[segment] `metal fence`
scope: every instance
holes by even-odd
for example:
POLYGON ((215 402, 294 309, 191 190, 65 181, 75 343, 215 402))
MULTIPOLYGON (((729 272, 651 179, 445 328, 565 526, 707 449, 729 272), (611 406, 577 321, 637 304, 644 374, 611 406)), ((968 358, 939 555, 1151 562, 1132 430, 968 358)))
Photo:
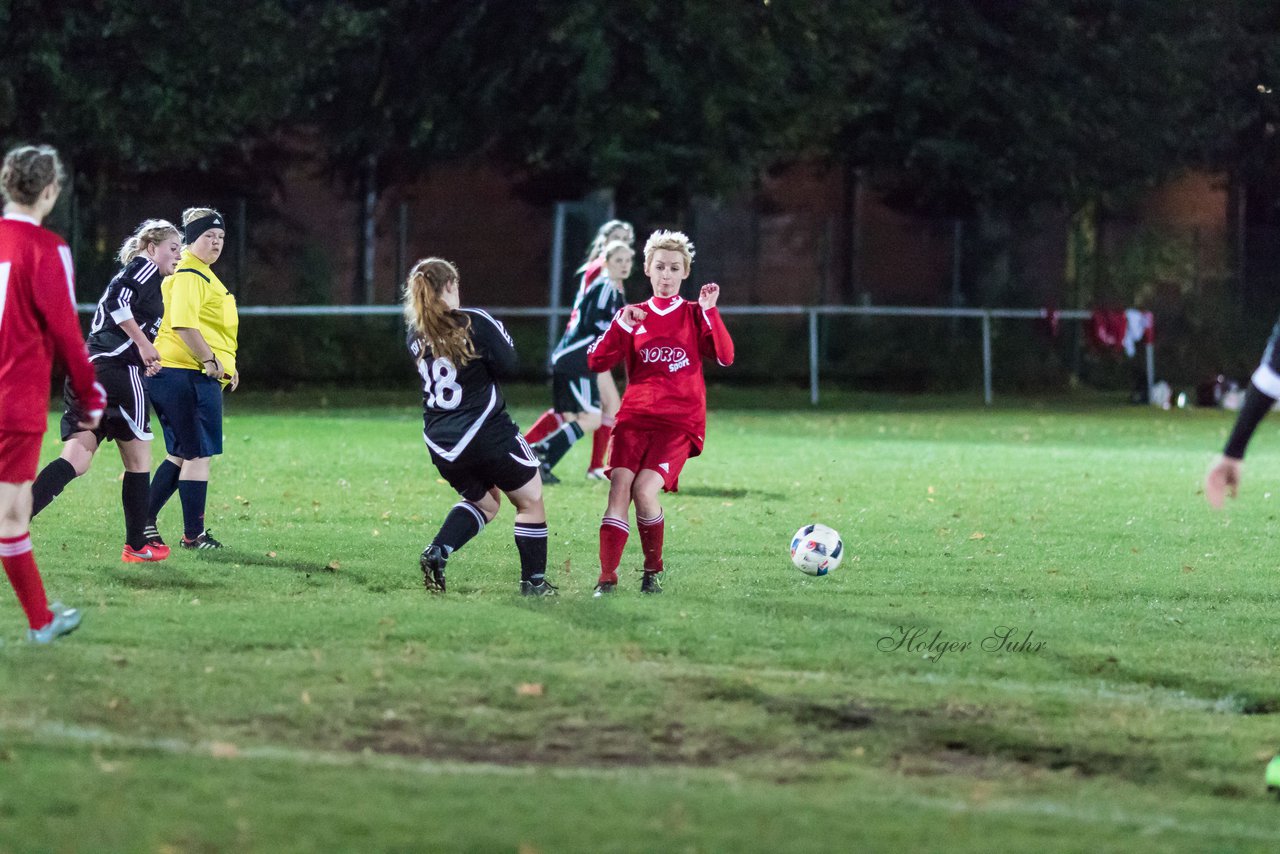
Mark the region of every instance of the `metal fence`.
MULTIPOLYGON (((849 315, 855 316, 978 320, 981 325, 981 358, 984 403, 990 405, 993 401, 992 321, 998 319, 1043 321, 1048 316, 1044 310, 1000 308, 937 308, 923 307, 802 305, 740 306, 720 306, 722 315, 741 316, 801 316, 807 318, 809 390, 811 404, 817 405, 820 398, 820 342, 819 317, 849 315)), ((240 317, 348 317, 400 315, 404 308, 398 304, 387 305, 355 306, 313 305, 309 306, 243 306, 238 309, 240 317)), ((498 317, 546 317, 549 328, 562 328, 561 321, 569 315, 569 309, 561 307, 486 307, 486 311, 498 317)), ((1154 348, 1148 343, 1145 350, 1147 390, 1154 384, 1154 348)), ((1060 320, 1083 321, 1092 315, 1086 310, 1061 310, 1056 315, 1060 320)), ((93 304, 81 304, 76 307, 81 313, 91 314, 97 307, 93 304)))

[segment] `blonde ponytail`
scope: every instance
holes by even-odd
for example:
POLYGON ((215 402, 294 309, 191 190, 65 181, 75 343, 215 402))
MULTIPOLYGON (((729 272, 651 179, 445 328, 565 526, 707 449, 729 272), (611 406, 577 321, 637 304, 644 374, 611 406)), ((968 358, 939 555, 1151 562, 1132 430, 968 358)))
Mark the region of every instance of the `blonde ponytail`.
POLYGON ((172 223, 162 219, 151 219, 143 222, 130 237, 126 238, 117 255, 120 265, 126 265, 145 250, 147 246, 157 244, 171 236, 181 238, 179 231, 172 223))
POLYGON ((448 261, 434 257, 421 260, 414 265, 406 281, 403 299, 405 317, 408 324, 429 346, 434 356, 447 358, 459 369, 477 356, 470 334, 470 319, 464 313, 451 309, 444 300, 442 293, 451 282, 459 282, 458 270, 448 261))

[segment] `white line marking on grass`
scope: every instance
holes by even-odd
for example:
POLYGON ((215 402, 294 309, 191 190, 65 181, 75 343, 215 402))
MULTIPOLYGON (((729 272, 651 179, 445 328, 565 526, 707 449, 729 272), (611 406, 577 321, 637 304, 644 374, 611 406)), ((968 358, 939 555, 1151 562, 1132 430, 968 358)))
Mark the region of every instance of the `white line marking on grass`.
MULTIPOLYGON (((737 773, 690 767, 566 767, 409 759, 381 754, 310 750, 274 745, 240 747, 214 741, 196 742, 175 738, 129 736, 67 723, 26 719, 0 719, 0 732, 16 732, 39 739, 110 749, 144 751, 235 760, 270 761, 314 766, 364 768, 429 776, 524 776, 543 775, 566 779, 604 779, 632 782, 655 779, 739 785, 745 782, 737 773)), ((1237 822, 1186 822, 1175 816, 1145 811, 1138 814, 1115 808, 1098 810, 1078 807, 1051 800, 996 800, 979 803, 913 793, 883 794, 865 788, 858 793, 859 800, 870 805, 892 808, 905 805, 955 814, 1026 816, 1045 816, 1079 823, 1133 828, 1147 836, 1163 833, 1230 839, 1279 840, 1277 831, 1241 827, 1237 822)))

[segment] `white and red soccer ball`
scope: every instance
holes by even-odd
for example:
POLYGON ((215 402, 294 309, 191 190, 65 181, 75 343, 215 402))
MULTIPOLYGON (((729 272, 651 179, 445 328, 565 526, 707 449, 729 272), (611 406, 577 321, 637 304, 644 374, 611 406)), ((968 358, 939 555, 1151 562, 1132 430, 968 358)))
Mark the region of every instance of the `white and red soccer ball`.
POLYGON ((825 525, 815 523, 806 525, 798 530, 792 540, 790 550, 792 562, 800 571, 812 576, 823 576, 836 569, 842 561, 844 550, 841 538, 837 531, 825 525))

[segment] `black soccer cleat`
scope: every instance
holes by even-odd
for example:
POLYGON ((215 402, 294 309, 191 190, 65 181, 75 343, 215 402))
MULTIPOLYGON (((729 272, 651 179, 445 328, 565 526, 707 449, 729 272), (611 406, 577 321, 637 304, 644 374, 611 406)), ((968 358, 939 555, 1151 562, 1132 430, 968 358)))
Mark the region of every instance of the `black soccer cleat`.
POLYGON ((181 548, 195 550, 200 550, 219 549, 223 548, 223 544, 212 536, 210 532, 206 529, 194 538, 189 539, 184 535, 180 541, 181 548))
POLYGON ((443 593, 446 589, 445 567, 447 560, 447 556, 442 546, 432 544, 425 549, 420 558, 420 565, 424 578, 424 585, 426 589, 443 593))
POLYGON ((558 595, 558 588, 542 578, 536 582, 532 580, 521 580, 520 585, 520 592, 522 596, 534 596, 541 597, 554 596, 558 595))
POLYGON ((662 592, 662 587, 658 577, 660 573, 647 571, 643 573, 642 583, 640 589, 642 594, 658 594, 662 592))
POLYGON ((599 582, 594 589, 593 598, 601 598, 610 595, 614 592, 617 586, 617 582, 599 582))

